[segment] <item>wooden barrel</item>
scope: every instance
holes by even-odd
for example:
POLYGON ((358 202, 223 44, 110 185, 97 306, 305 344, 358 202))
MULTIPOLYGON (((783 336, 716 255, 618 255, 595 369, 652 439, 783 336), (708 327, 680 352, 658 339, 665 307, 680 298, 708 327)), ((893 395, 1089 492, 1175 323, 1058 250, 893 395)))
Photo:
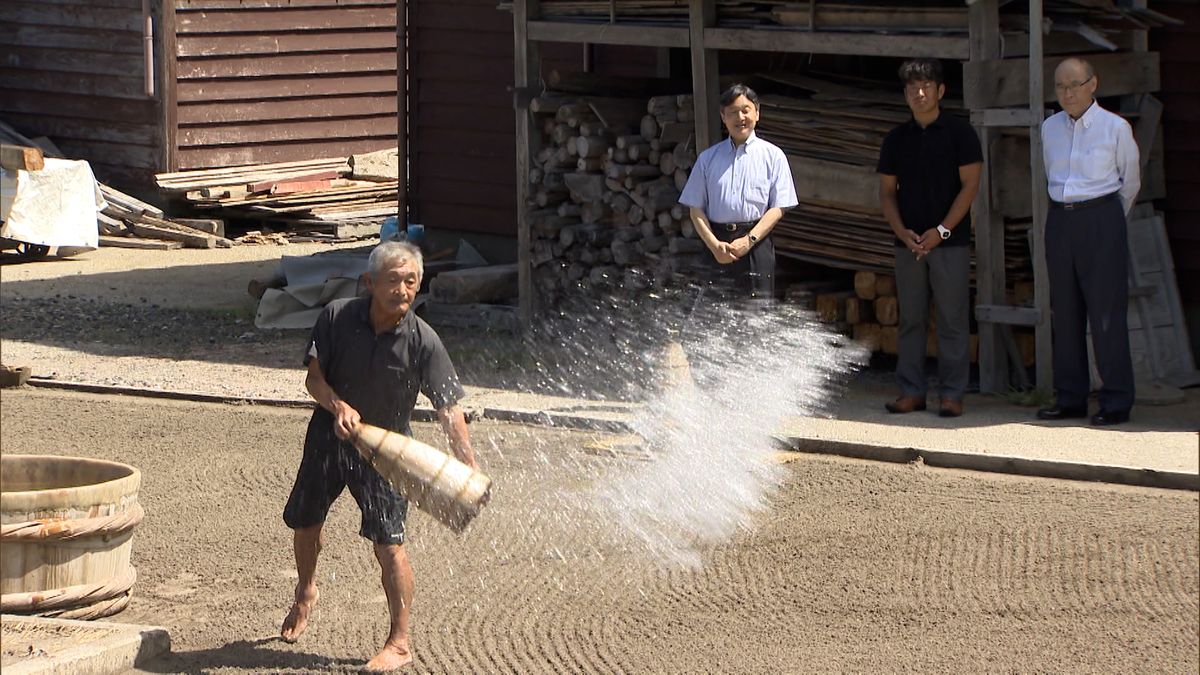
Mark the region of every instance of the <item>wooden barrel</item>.
POLYGON ((486 475, 431 446, 406 436, 363 423, 359 425, 353 440, 357 450, 392 486, 400 494, 455 532, 462 532, 490 498, 491 479, 486 475))
POLYGON ((0 612, 81 619, 100 618, 121 611, 128 604, 136 573, 130 562, 133 531, 145 514, 138 501, 141 471, 125 464, 84 458, 23 455, 0 455, 0 612))

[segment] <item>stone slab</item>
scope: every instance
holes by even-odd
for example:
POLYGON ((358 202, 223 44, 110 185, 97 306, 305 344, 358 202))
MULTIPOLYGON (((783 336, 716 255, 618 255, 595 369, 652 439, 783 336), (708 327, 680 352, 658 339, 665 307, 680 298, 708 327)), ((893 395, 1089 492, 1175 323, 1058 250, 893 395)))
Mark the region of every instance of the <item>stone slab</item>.
POLYGON ((5 675, 107 675, 125 672, 170 651, 170 636, 165 628, 154 626, 7 615, 0 616, 0 644, 2 648, 0 667, 5 675))

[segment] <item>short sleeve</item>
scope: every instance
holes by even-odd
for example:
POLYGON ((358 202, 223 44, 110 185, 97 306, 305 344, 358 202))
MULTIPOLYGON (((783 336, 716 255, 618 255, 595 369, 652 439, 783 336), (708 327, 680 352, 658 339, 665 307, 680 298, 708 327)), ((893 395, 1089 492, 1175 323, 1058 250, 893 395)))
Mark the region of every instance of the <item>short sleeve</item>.
POLYGON ((465 394, 448 353, 440 339, 432 329, 426 329, 423 333, 423 349, 421 374, 421 391, 431 402, 434 408, 439 410, 457 403, 465 394))
POLYGON ((956 125, 958 129, 956 142, 957 158, 957 163, 960 167, 982 162, 983 158, 981 144, 974 128, 964 121, 956 125))
POLYGON ((781 150, 773 151, 772 172, 772 184, 767 208, 776 208, 787 209, 798 205, 798 200, 791 169, 786 154, 781 150))
POLYGON ((335 306, 329 305, 321 312, 311 332, 310 338, 306 352, 303 359, 303 364, 307 367, 313 358, 317 359, 322 373, 328 373, 333 349, 332 341, 335 306))
POLYGON ((896 156, 896 147, 897 143, 894 130, 885 137, 881 147, 877 169, 877 173, 894 176, 898 175, 899 171, 898 160, 896 156))
POLYGON ((686 206, 706 210, 708 206, 707 201, 707 166, 706 155, 702 154, 693 167, 679 199, 679 203, 686 206))

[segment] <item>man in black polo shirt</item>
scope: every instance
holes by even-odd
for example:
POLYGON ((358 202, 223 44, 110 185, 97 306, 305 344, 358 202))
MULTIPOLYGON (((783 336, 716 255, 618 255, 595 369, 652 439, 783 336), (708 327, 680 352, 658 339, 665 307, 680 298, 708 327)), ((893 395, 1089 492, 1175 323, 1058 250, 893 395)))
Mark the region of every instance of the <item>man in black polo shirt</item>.
POLYGON ((926 408, 927 379, 925 373, 928 304, 931 291, 936 314, 940 406, 939 415, 955 418, 963 413, 962 402, 969 376, 969 279, 970 209, 980 182, 983 156, 978 138, 968 122, 939 110, 945 87, 940 62, 933 59, 916 59, 905 62, 898 71, 913 118, 892 130, 883 141, 878 165, 881 207, 896 237, 895 270, 899 310, 897 378, 901 396, 885 405, 890 413, 906 413, 926 408))
POLYGON ((465 417, 457 404, 464 394, 446 350, 434 330, 410 310, 424 274, 421 251, 408 243, 384 242, 371 252, 365 277, 370 297, 334 301, 325 309, 314 328, 305 360, 308 371, 306 386, 319 405, 309 423, 301 465, 284 513, 285 523, 294 530, 294 550, 299 577, 294 602, 282 626, 281 637, 290 643, 298 639, 318 598, 315 574, 325 517, 333 502, 347 486, 361 509, 360 535, 373 542, 389 607, 391 629, 382 649, 366 666, 367 671, 390 671, 412 662, 408 624, 413 595, 413 574, 403 543, 407 503, 357 452, 349 440, 361 422, 411 435, 410 418, 419 391, 430 399, 458 460, 475 467, 465 417))

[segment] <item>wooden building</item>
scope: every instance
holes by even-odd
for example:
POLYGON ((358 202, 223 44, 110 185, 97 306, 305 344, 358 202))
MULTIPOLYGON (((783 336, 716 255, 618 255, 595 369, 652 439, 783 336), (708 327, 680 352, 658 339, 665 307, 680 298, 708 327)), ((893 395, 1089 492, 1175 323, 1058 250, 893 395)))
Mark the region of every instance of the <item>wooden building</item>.
MULTIPOLYGON (((586 4, 600 15, 606 2, 578 3, 560 11, 551 0, 513 0, 518 205, 529 203, 530 164, 539 153, 543 131, 529 104, 539 95, 544 68, 541 51, 550 43, 623 45, 687 51, 690 60, 696 148, 705 148, 720 137, 716 100, 725 53, 799 54, 902 58, 926 55, 963 63, 963 99, 987 153, 1003 135, 1025 137, 1023 188, 1027 196, 1034 283, 1032 307, 1014 306, 1007 296, 1004 217, 992 202, 998 186, 1010 183, 1012 176, 992 176, 991 163, 974 209, 977 302, 974 313, 980 326, 980 389, 990 392, 1007 391, 1010 371, 1006 334, 1015 326, 1034 331, 1038 387, 1051 387, 1049 296, 1042 241, 1046 202, 1039 127, 1054 99, 1052 75, 1054 56, 1085 52, 1101 73, 1099 96, 1121 99, 1121 109, 1139 121, 1138 135, 1148 158, 1158 141, 1157 102, 1147 95, 1160 89, 1158 54, 1149 50, 1147 29, 1123 29, 1105 54, 1090 37, 1060 32, 1044 35, 1042 0, 1019 3, 1024 13, 1014 18, 1010 6, 1003 24, 998 0, 977 0, 957 9, 958 31, 877 31, 821 29, 810 22, 760 29, 742 22, 735 2, 723 0, 690 0, 686 3, 624 3, 634 12, 634 20, 620 20, 620 2, 608 2, 608 16, 570 17, 586 4), (543 7, 559 13, 544 17, 543 7)), ((527 320, 533 315, 533 238, 527 209, 518 209, 518 250, 521 257, 523 317, 527 320)), ((1152 164, 1145 183, 1152 186, 1163 182, 1152 164)), ((1150 18, 1143 1, 1126 5, 1150 18)), ((899 14, 891 19, 903 25, 905 17, 899 14)))
POLYGON ((115 0, 5 0, 0 8, 0 116, 28 137, 49 136, 67 156, 89 160, 100 179, 144 195, 153 188, 152 173, 343 155, 395 146, 397 133, 396 2, 383 0, 115 0))

